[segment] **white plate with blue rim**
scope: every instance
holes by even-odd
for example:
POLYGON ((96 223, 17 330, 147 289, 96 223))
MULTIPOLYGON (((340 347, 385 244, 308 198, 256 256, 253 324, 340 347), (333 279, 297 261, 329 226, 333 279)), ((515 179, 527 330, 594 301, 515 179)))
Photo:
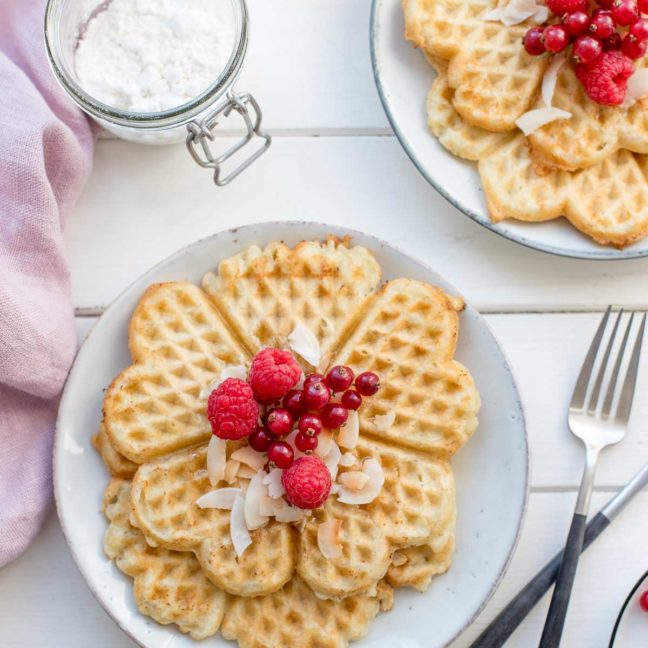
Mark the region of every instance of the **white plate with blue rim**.
MULTIPOLYGON (((99 424, 104 390, 130 362, 127 341, 128 322, 135 305, 146 288, 155 281, 186 280, 197 282, 223 259, 232 256, 248 245, 282 240, 291 245, 305 239, 324 239, 327 235, 350 236, 354 244, 364 245, 373 252, 382 267, 383 279, 410 277, 438 285, 455 296, 460 292, 430 268, 387 243, 364 233, 322 224, 292 222, 288 223, 267 223, 221 232, 178 251, 138 279, 106 310, 82 346, 68 378, 60 406, 54 453, 54 484, 59 517, 73 557, 93 594, 119 626, 141 646, 187 648, 197 643, 170 626, 161 626, 138 612, 133 596, 131 580, 120 572, 103 552, 103 536, 108 525, 101 511, 102 494, 109 480, 106 469, 90 442, 99 424)), ((393 611, 378 615, 366 637, 355 645, 364 648, 427 648, 445 646, 466 629, 489 599, 505 574, 518 540, 527 502, 529 482, 529 452, 522 406, 510 366, 483 317, 469 305, 460 316, 460 337, 456 357, 470 369, 481 394, 480 426, 475 435, 453 460, 458 499, 457 546, 450 572, 435 578, 426 594, 404 589, 398 591, 393 611)), ((218 637, 209 640, 211 646, 234 646, 218 637)))
POLYGON ((648 255, 648 237, 622 250, 599 245, 573 227, 563 218, 541 223, 525 223, 513 220, 492 223, 488 214, 479 176, 475 164, 455 157, 443 148, 428 129, 425 102, 435 74, 421 51, 415 49, 404 37, 404 22, 401 0, 373 0, 370 35, 372 62, 377 87, 385 112, 398 139, 415 166, 433 187, 454 206, 477 223, 508 239, 537 250, 562 256, 599 260, 631 259, 648 255))

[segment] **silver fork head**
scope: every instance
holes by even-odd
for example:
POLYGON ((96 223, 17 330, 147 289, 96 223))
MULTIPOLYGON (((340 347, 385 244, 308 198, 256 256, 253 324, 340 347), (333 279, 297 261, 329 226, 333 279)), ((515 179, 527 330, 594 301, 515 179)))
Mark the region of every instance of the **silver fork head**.
POLYGON ((615 405, 615 398, 618 381, 632 329, 635 313, 630 314, 622 339, 616 353, 610 375, 606 376, 607 368, 613 353, 615 339, 624 313, 620 310, 614 321, 605 350, 601 353, 602 342, 611 316, 611 307, 608 307, 595 334, 580 371, 574 390, 569 408, 568 422, 571 432, 588 444, 599 448, 621 441, 625 435, 631 411, 637 378, 642 344, 646 321, 646 314, 642 317, 640 325, 634 336, 630 358, 626 366, 621 388, 615 405), (607 377, 607 386, 604 398, 600 395, 607 377), (599 356, 598 371, 594 371, 599 356))

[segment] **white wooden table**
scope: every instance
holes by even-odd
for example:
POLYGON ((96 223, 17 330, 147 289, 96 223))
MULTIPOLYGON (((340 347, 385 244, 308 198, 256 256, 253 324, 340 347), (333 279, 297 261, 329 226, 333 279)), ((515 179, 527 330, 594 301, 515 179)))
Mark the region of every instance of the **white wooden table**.
MULTIPOLYGON (((368 43, 370 0, 250 0, 253 40, 240 88, 252 91, 263 105, 266 127, 275 136, 271 150, 227 189, 214 188, 209 173, 193 165, 182 146, 167 148, 140 147, 109 139, 99 141, 94 171, 66 231, 80 340, 117 294, 146 269, 184 245, 219 230, 247 223, 282 219, 326 221, 372 232, 431 264, 487 316, 513 365, 525 404, 532 450, 532 489, 522 539, 507 576, 485 611, 455 646, 468 646, 504 604, 559 547, 566 536, 581 468, 582 450, 566 429, 565 413, 572 385, 601 311, 609 303, 640 309, 648 309, 648 261, 588 262, 564 259, 533 252, 484 230, 449 205, 422 179, 393 136, 379 102, 372 77, 368 43)), ((0 572, 0 645, 8 648, 52 646, 107 648, 133 646, 96 603, 73 564, 54 512, 28 553, 0 572)), ((648 492, 644 492, 585 555, 580 565, 563 644, 567 648, 606 647, 615 615, 632 584, 647 567, 648 492)), ((603 454, 592 505, 597 508, 648 459, 648 400, 641 397, 648 388, 648 351, 643 363, 631 430, 623 443, 603 454)), ((508 645, 523 648, 537 644, 548 603, 547 596, 513 636, 508 645)))

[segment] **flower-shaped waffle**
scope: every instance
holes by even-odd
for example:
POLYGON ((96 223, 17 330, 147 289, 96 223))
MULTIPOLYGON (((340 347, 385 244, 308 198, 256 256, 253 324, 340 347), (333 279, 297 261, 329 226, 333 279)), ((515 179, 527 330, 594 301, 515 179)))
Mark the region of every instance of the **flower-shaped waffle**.
MULTIPOLYGON (((304 366, 328 367, 345 362, 357 372, 370 369, 382 376, 382 386, 376 395, 366 398, 354 419, 357 424, 355 441, 336 439, 343 448, 352 448, 342 462, 335 437, 323 432, 321 444, 338 449, 338 459, 330 468, 337 491, 317 510, 297 516, 293 524, 273 520, 250 531, 251 543, 239 556, 233 540, 233 514, 226 508, 203 508, 196 501, 217 492, 250 488, 259 467, 245 440, 227 442, 223 479, 214 483, 208 458, 213 443, 195 446, 196 434, 174 437, 174 448, 187 447, 173 454, 155 451, 155 435, 146 438, 146 452, 160 457, 139 466, 132 480, 130 521, 152 546, 199 564, 208 581, 231 595, 222 628, 224 637, 237 639, 241 645, 285 646, 282 614, 276 623, 268 623, 268 609, 285 610, 288 603, 297 608, 288 621, 313 615, 316 621, 292 638, 292 645, 342 646, 363 634, 379 606, 389 607, 386 580, 394 585, 426 588, 433 575, 447 570, 454 544, 455 497, 452 473, 447 460, 475 431, 479 397, 467 370, 454 360, 461 302, 422 282, 403 279, 392 280, 376 293, 380 268, 366 248, 349 248, 347 242, 331 240, 323 244, 303 243, 292 250, 281 244, 249 249, 221 264, 219 274, 204 278, 220 327, 232 328, 231 336, 252 352, 268 342, 286 348, 297 321, 323 340, 320 362, 303 362, 304 366), (382 476, 381 487, 366 503, 342 503, 340 485, 368 462, 378 462, 382 476), (324 557, 319 531, 330 521, 339 524, 338 554, 324 557), (330 304, 339 296, 345 308, 339 311, 330 304), (300 317, 290 316, 291 303, 296 304, 300 317)), ((95 439, 109 468, 130 477, 134 462, 125 460, 115 448, 109 418, 127 407, 123 402, 120 410, 105 408, 106 428, 95 439)), ((207 388, 222 370, 195 380, 184 413, 179 405, 172 411, 177 418, 196 414, 195 400, 200 401, 204 417, 207 388)), ((155 422, 165 415, 166 401, 151 400, 146 413, 155 422)), ((237 356, 231 363, 240 363, 240 347, 234 342, 237 356)), ((201 442, 210 436, 205 420, 201 442)), ((186 341, 184 346, 200 352, 201 347, 186 341)), ((193 303, 205 303, 191 291, 193 303)), ((164 342, 156 338, 155 345, 164 349, 164 342)))

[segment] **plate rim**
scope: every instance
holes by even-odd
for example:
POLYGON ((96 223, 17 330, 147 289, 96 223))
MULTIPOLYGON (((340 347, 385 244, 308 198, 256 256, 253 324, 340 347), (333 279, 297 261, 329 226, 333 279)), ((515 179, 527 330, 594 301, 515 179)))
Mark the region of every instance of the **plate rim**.
MULTIPOLYGON (((537 242, 524 236, 501 229, 489 219, 485 220, 451 194, 427 172, 425 166, 418 158, 402 132, 390 107, 385 90, 379 64, 376 44, 379 30, 378 9, 380 5, 384 4, 385 0, 372 0, 370 15, 370 25, 369 34, 371 63, 374 80, 381 104, 392 129, 401 146, 417 170, 436 191, 455 208, 470 219, 491 232, 525 247, 547 254, 568 258, 599 261, 620 261, 648 257, 648 247, 643 250, 618 250, 614 248, 600 246, 600 250, 585 251, 571 250, 537 242)), ((542 225, 541 222, 533 225, 542 225)))
MULTIPOLYGON (((67 522, 61 512, 62 486, 59 481, 60 472, 58 467, 64 446, 61 422, 64 405, 71 396, 68 390, 68 383, 77 366, 78 360, 86 344, 96 332, 100 321, 124 300, 129 298, 131 290, 150 275, 154 274, 168 263, 213 239, 246 230, 252 230, 259 227, 319 228, 342 231, 353 239, 357 235, 372 240, 378 248, 388 248, 409 259, 431 273, 443 279, 451 290, 457 294, 463 295, 454 285, 422 259, 371 233, 341 225, 333 225, 322 222, 300 220, 288 221, 264 221, 222 229, 180 248, 163 258, 130 282, 110 303, 99 317, 78 349, 65 381, 58 407, 52 450, 52 474, 54 501, 57 515, 65 541, 77 569, 95 599, 113 622, 133 641, 143 648, 150 648, 137 638, 112 610, 82 566, 82 560, 69 536, 67 522)), ((526 518, 530 494, 531 474, 531 449, 528 432, 526 412, 511 363, 500 341, 483 315, 467 301, 466 306, 474 313, 493 339, 502 357, 504 368, 510 376, 516 402, 520 412, 520 422, 523 433, 525 468, 524 495, 513 541, 508 551, 506 558, 483 600, 473 613, 442 648, 447 648, 470 627, 486 606, 502 582, 517 550, 526 518)))

